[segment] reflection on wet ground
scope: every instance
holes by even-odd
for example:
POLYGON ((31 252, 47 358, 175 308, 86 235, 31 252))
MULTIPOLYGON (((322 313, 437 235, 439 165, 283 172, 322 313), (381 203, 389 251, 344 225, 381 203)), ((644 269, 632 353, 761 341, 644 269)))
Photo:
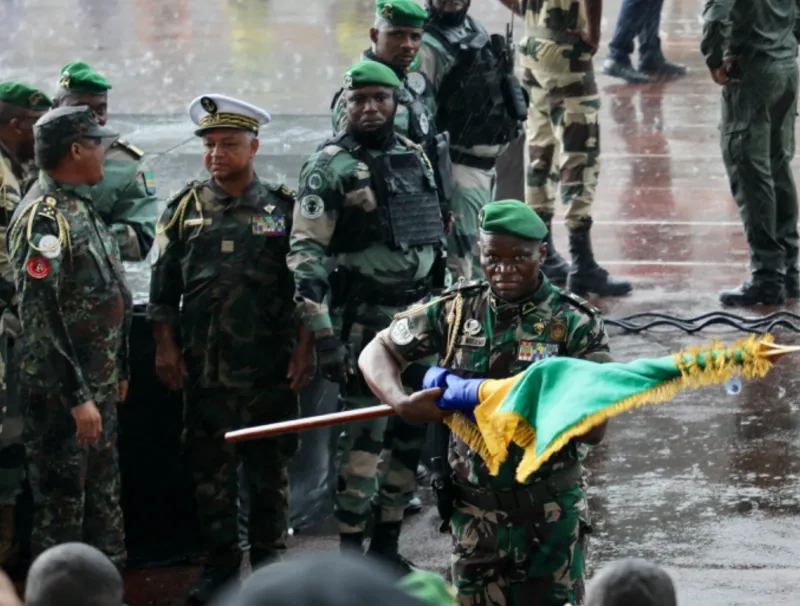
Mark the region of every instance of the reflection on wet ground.
MULTIPOLYGON (((330 131, 328 105, 343 70, 363 50, 373 13, 371 0, 197 0, 0 0, 0 79, 24 78, 51 91, 61 65, 78 57, 94 64, 111 77, 113 125, 151 156, 163 198, 190 178, 203 178, 199 146, 183 113, 190 99, 209 90, 240 96, 272 111, 275 122, 263 132, 257 171, 261 176, 295 185, 300 165, 330 131)), ((739 396, 729 396, 722 387, 693 392, 665 405, 615 419, 604 444, 592 454, 590 497, 596 527, 590 549, 593 569, 612 558, 637 555, 668 565, 679 584, 682 605, 793 604, 800 550, 795 539, 800 533, 798 374, 790 358, 762 382, 747 385, 739 396)), ((596 302, 610 317, 655 310, 688 316, 718 309, 716 290, 737 284, 747 276, 747 251, 720 157, 717 131, 719 88, 708 78, 698 51, 702 3, 697 0, 666 0, 661 37, 669 58, 688 63, 693 72, 682 80, 635 87, 599 76, 602 93, 602 169, 595 210, 595 247, 599 260, 614 272, 631 276, 637 289, 628 299, 596 302)), ((419 565, 445 570, 449 539, 437 533, 432 510, 412 520, 403 538, 405 553, 419 565)), ((625 337, 612 328, 612 349, 620 359, 662 355, 691 343, 705 342, 711 333, 690 337, 669 330, 625 337)), ((168 604, 181 594, 175 571, 136 571, 132 585, 146 603, 168 604)), ((494 31, 503 28, 509 14, 497 3, 475 2, 474 12, 494 31)), ((147 296, 147 266, 130 269, 140 302, 147 296)), ((620 1, 606 0, 605 41, 610 38, 620 1)), ((333 537, 298 537, 297 545, 333 545, 333 537)), ((556 246, 566 250, 566 232, 560 222, 555 228, 556 246)), ((604 45, 595 62, 598 68, 606 53, 604 45)), ((723 332, 720 338, 735 339, 735 332, 723 332)), ((793 340, 792 335, 779 334, 779 341, 793 340)))

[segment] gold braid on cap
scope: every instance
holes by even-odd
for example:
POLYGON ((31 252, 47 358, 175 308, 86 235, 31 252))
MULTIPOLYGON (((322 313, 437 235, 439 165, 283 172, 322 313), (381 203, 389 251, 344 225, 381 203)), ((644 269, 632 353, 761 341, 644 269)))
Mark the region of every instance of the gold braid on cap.
POLYGON ((259 126, 259 120, 240 114, 224 112, 207 115, 200 119, 199 124, 200 128, 205 128, 217 126, 242 128, 257 134, 259 126))

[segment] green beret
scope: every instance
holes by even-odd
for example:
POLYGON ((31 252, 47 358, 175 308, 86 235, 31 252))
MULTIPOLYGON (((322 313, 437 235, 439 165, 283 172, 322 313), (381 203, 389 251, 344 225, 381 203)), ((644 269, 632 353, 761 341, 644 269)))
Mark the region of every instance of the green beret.
POLYGON ((429 18, 429 14, 427 10, 412 0, 376 0, 376 16, 384 19, 393 25, 419 28, 423 27, 429 18))
POLYGON ((10 81, 0 82, 0 101, 4 102, 27 109, 37 111, 46 111, 52 107, 52 101, 46 94, 27 84, 20 82, 10 81))
POLYGON ((349 68, 345 73, 343 79, 343 86, 347 89, 355 89, 367 86, 375 85, 396 88, 402 85, 401 81, 392 69, 382 63, 370 60, 362 60, 349 68))
POLYGON ((410 595, 418 599, 424 604, 428 606, 456 606, 457 603, 455 593, 445 580, 440 575, 430 572, 421 570, 417 570, 402 578, 398 584, 400 588, 410 595))
POLYGON ((104 94, 112 87, 108 80, 84 62, 80 61, 76 61, 66 65, 62 68, 59 83, 60 87, 71 92, 93 94, 97 95, 104 94))
POLYGON ((545 224, 535 211, 524 203, 516 200, 504 200, 490 203, 484 206, 480 214, 480 228, 484 233, 507 234, 528 240, 543 240, 547 237, 548 231, 545 224))

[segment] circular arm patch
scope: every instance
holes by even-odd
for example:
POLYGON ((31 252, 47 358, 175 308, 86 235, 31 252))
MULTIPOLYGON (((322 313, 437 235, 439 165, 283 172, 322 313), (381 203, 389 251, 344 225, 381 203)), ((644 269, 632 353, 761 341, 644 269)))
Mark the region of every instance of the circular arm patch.
POLYGON ((34 279, 42 279, 49 275, 51 268, 49 260, 42 256, 38 255, 29 258, 26 264, 27 273, 34 279))

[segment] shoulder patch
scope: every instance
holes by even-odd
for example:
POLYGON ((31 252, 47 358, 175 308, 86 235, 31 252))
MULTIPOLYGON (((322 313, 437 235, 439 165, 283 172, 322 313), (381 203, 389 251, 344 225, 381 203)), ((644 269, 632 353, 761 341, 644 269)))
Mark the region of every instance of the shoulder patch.
POLYGON ((468 281, 460 279, 442 292, 442 295, 445 295, 457 292, 464 294, 476 294, 481 291, 485 290, 489 286, 488 282, 481 280, 474 280, 468 281))
POLYGON ((600 313, 600 310, 593 305, 588 301, 569 291, 562 291, 561 294, 562 298, 570 302, 573 306, 577 307, 591 316, 594 316, 600 313))
POLYGON ((140 160, 145 155, 143 151, 137 146, 122 139, 117 139, 114 143, 125 150, 135 157, 135 159, 140 160))

